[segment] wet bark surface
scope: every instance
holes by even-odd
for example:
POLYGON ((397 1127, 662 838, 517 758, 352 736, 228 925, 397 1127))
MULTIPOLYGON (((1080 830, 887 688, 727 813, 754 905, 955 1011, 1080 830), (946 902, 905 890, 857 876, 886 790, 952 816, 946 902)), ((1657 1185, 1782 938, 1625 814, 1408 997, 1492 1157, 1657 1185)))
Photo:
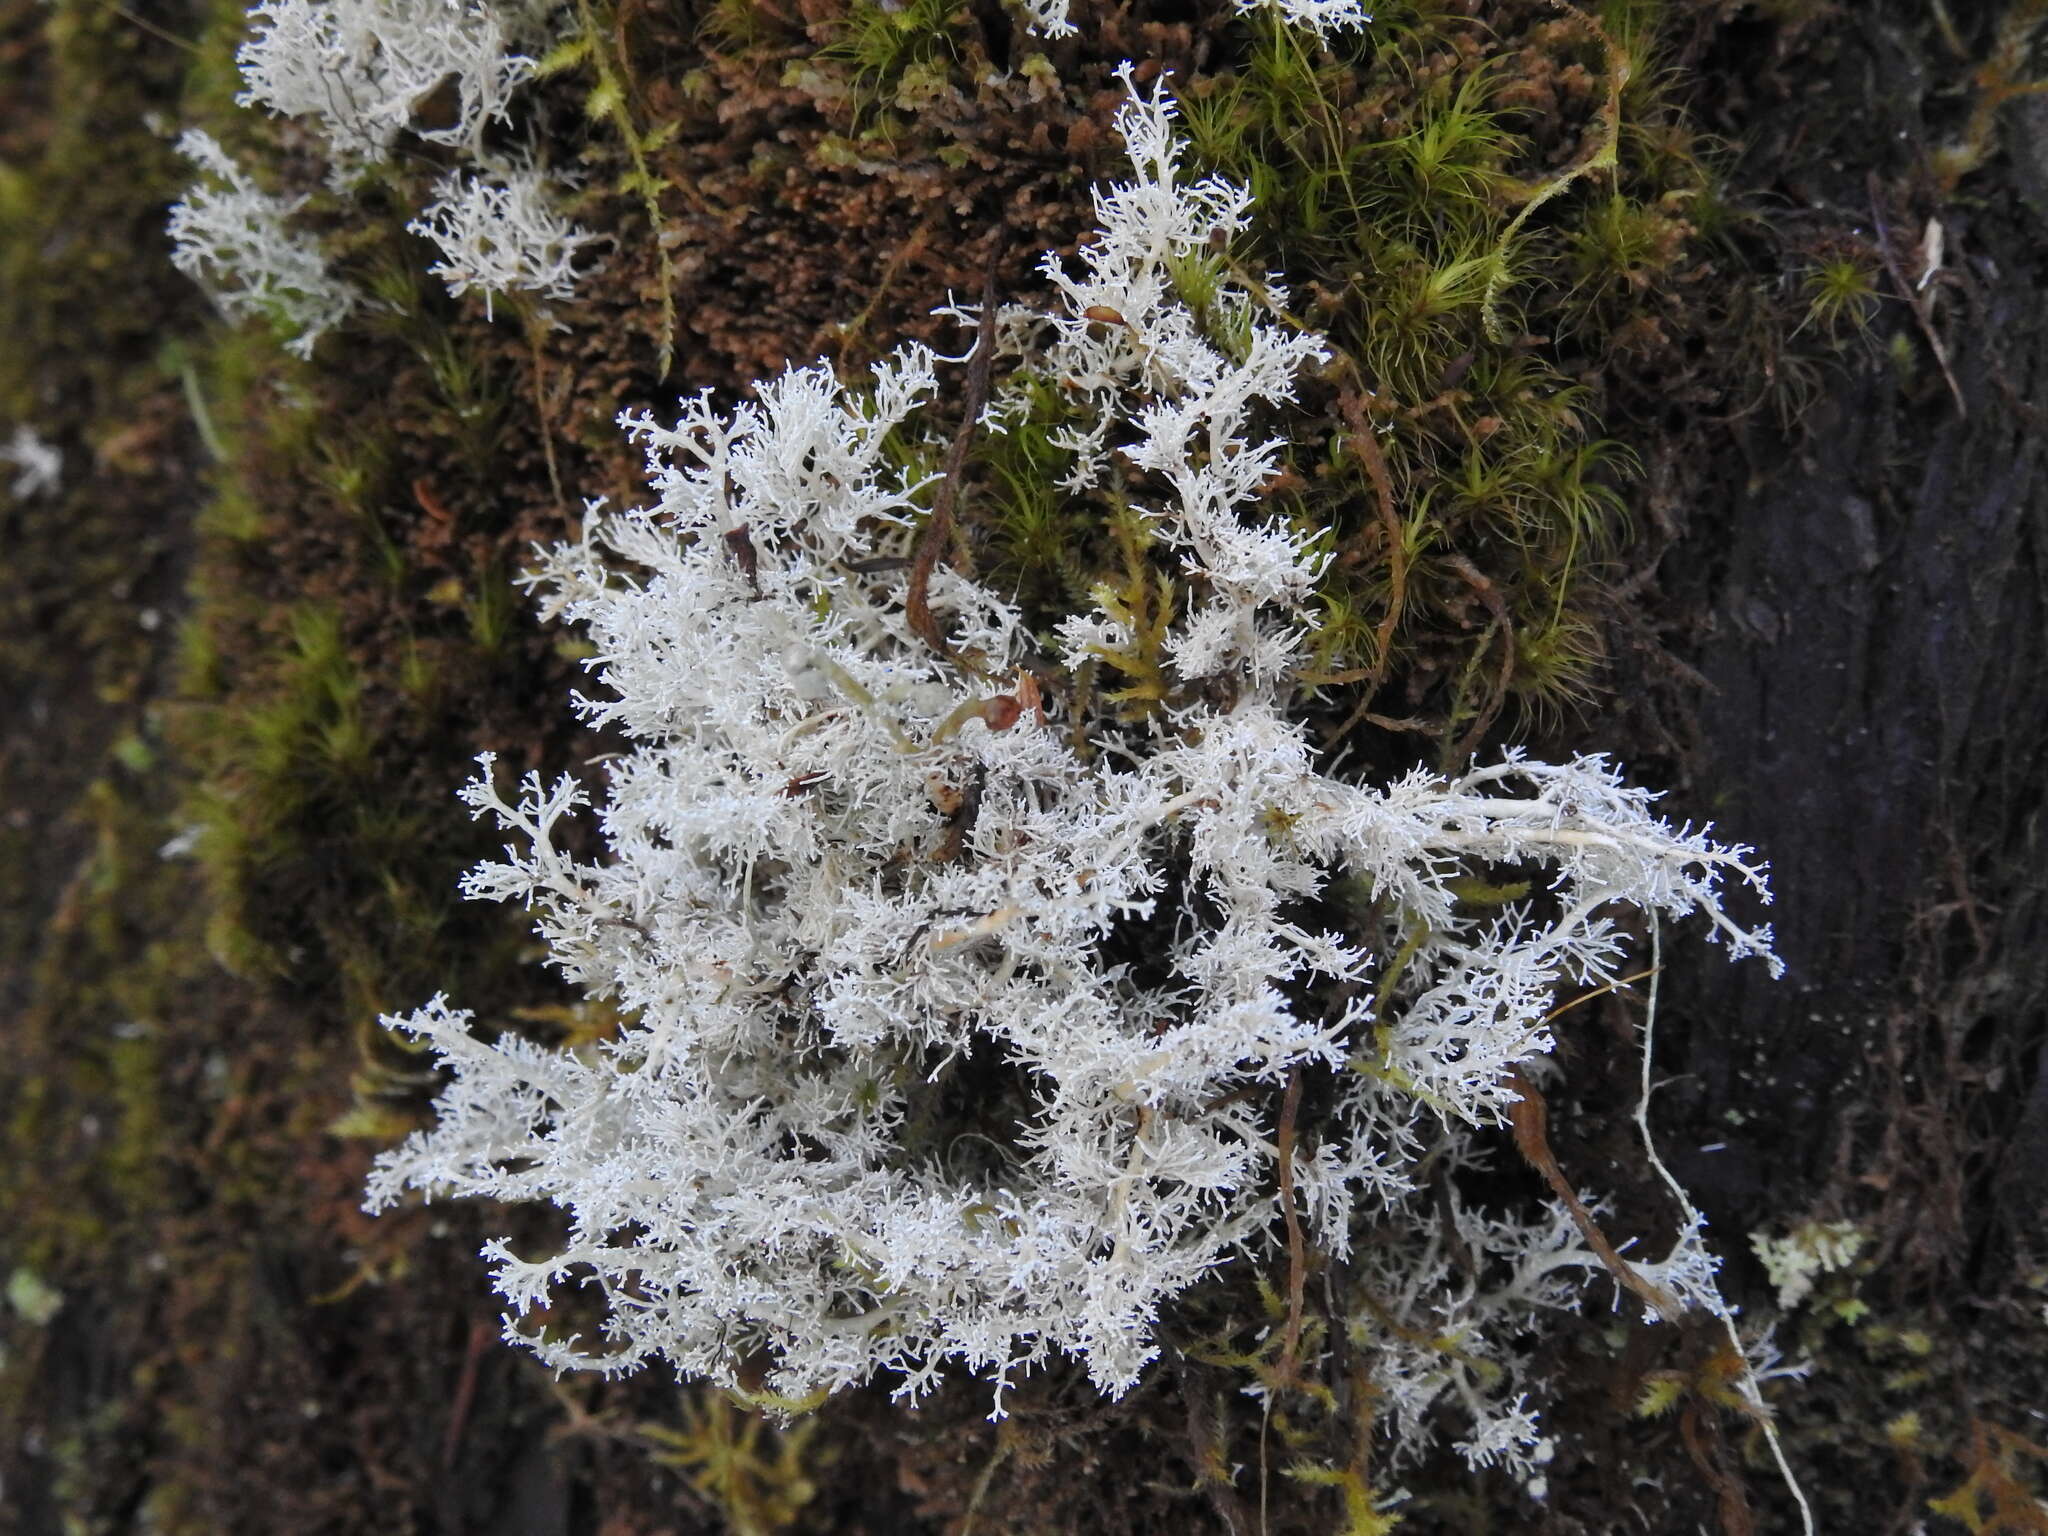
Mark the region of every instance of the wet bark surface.
POLYGON ((2044 980, 2040 848, 2048 685, 2048 483, 2040 402, 2048 396, 2048 314, 2033 114, 2013 121, 2014 153, 1946 190, 1927 171, 1942 126, 1894 17, 1875 12, 1843 38, 1834 85, 1853 109, 1808 116, 1790 101, 1753 134, 1819 138, 1782 166, 1778 185, 1807 212, 1858 221, 1886 256, 1879 352, 1828 383, 1788 431, 1749 431, 1736 473, 1708 474, 1682 557, 1704 566, 1697 781, 1716 791, 1715 819, 1772 859, 1785 982, 1772 984, 1753 967, 1689 967, 1700 1010, 1671 1095, 1697 1117, 1703 1143, 1734 1112, 1745 1124, 1718 1154, 1689 1154, 1684 1173, 1740 1225, 1784 1207, 1789 1185, 1816 1200, 1844 1161, 1889 1143, 1884 1116, 1943 1092, 1938 1079, 1962 1071, 1987 1092, 1955 1134, 1946 1189, 1922 1215, 1973 1251, 2003 1211, 2006 1245, 2039 1225, 2044 980))

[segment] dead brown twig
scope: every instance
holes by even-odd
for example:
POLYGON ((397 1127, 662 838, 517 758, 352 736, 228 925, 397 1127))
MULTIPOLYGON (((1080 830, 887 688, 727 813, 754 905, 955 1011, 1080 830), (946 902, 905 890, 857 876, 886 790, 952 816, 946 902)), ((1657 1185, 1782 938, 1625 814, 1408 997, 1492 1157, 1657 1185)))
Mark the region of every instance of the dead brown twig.
POLYGON ((1339 407, 1347 426, 1347 443, 1362 461, 1374 490, 1378 519, 1386 549, 1389 579, 1388 607, 1375 631, 1375 654, 1371 668, 1341 675, 1344 681, 1364 680, 1366 686, 1360 700, 1350 716, 1331 735, 1324 745, 1332 746, 1363 721, 1380 722, 1369 710, 1390 664, 1394 633, 1405 605, 1408 569, 1405 535, 1396 507, 1388 465, 1365 411, 1362 395, 1349 387, 1340 394, 1339 407))
POLYGON ((1523 1158, 1541 1175, 1555 1196, 1564 1204, 1579 1232, 1618 1283, 1642 1300, 1668 1322, 1678 1324, 1684 1312, 1678 1301, 1631 1266, 1606 1238, 1562 1170, 1549 1143, 1547 1129, 1547 1104, 1539 1090, 1520 1073, 1511 1068, 1504 1076, 1518 1097, 1507 1109, 1515 1143, 1523 1158))
POLYGON ((1495 633, 1502 636, 1502 655, 1498 674, 1486 703, 1454 750, 1454 761, 1461 764, 1468 761, 1505 703, 1513 680, 1515 657, 1515 637, 1513 620, 1496 585, 1467 558, 1461 555, 1451 555, 1443 563, 1470 585, 1491 616, 1488 630, 1480 645, 1481 655, 1495 633))
POLYGON ((441 1466, 444 1472, 453 1470, 459 1452, 462 1436, 474 1402, 480 1364, 493 1332, 488 1322, 480 1318, 472 1323, 441 1448, 441 1466))

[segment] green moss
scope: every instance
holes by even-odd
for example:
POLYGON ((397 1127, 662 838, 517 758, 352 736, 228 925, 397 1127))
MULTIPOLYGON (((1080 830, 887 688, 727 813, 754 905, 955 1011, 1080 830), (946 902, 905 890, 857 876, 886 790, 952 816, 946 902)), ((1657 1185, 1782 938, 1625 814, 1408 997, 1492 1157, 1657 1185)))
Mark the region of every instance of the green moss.
POLYGON ((951 34, 958 0, 911 0, 899 5, 887 5, 878 0, 851 0, 844 17, 832 25, 830 41, 814 56, 818 64, 847 82, 858 120, 870 119, 875 112, 898 105, 913 111, 944 89, 948 67, 957 53, 951 34))
POLYGON ((985 478, 969 515, 988 531, 987 578, 1003 590, 1014 592, 1038 625, 1045 626, 1078 607, 1087 595, 1088 574, 1101 533, 1092 509, 1060 487, 1074 465, 1074 452, 1059 445, 1057 433, 1072 420, 1061 393, 1051 379, 1033 377, 1011 380, 1022 410, 1002 431, 987 433, 977 443, 978 470, 985 478))
POLYGON ((675 1425, 645 1422, 637 1430, 657 1463, 679 1469, 699 1493, 710 1501, 736 1536, 769 1536, 792 1528, 820 1491, 807 1453, 818 1426, 806 1421, 781 1429, 770 1427, 760 1411, 736 1405, 720 1392, 704 1391, 683 1397, 675 1425))
POLYGON ((537 73, 543 78, 574 74, 587 83, 581 106, 589 123, 602 125, 613 135, 613 146, 625 162, 616 175, 616 193, 636 202, 648 225, 641 236, 652 242, 658 285, 658 327, 655 339, 659 374, 665 378, 673 363, 677 323, 676 293, 677 277, 661 198, 671 188, 654 161, 681 127, 680 120, 651 121, 645 113, 640 82, 628 44, 629 28, 619 10, 601 0, 576 0, 572 29, 539 61, 537 73))
POLYGON ((1874 320, 1878 303, 1876 266, 1868 256, 1855 253, 1826 256, 1810 268, 1801 284, 1808 308, 1800 328, 1812 326, 1831 342, 1847 334, 1862 335, 1868 332, 1874 320))
POLYGON ((1613 6, 1561 52, 1487 53, 1463 20, 1408 7, 1357 41, 1322 51, 1270 20, 1251 21, 1236 64, 1184 87, 1183 109, 1199 164, 1259 192, 1251 236, 1231 253, 1240 275, 1273 270, 1289 281, 1300 322, 1324 331, 1339 354, 1328 376, 1360 409, 1361 421, 1294 456, 1308 524, 1328 529, 1331 558, 1310 676, 1362 676, 1367 691, 1333 707, 1359 709, 1389 685, 1436 698, 1447 752, 1508 703, 1539 721, 1577 707, 1597 684, 1601 655, 1595 622, 1602 569, 1619 544, 1631 456, 1597 435, 1597 402, 1577 379, 1630 339, 1646 289, 1683 258, 1690 229, 1676 211, 1705 180, 1697 156, 1654 83, 1630 59, 1653 43, 1654 7, 1613 6), (1583 144, 1560 169, 1544 164, 1551 119, 1506 104, 1558 89, 1564 67, 1589 62, 1606 70, 1606 84, 1583 90, 1583 144), (1618 118, 1603 117, 1602 91, 1619 99, 1618 118), (1371 430, 1377 454, 1364 453, 1358 427, 1371 430))

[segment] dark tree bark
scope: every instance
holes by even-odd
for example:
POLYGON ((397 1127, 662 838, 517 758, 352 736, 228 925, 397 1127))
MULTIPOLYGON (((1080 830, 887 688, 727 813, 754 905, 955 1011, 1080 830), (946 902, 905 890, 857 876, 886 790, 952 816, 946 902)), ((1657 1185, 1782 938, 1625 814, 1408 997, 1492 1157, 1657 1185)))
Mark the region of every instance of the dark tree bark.
POLYGON ((2048 1088, 2039 1054, 2048 981, 2040 899, 2044 721, 2048 721, 2048 491, 2040 401, 2048 397, 2048 278, 2041 255, 2041 107, 2008 108, 2002 126, 2010 146, 1947 191, 1929 169, 1945 129, 1904 26, 1875 11, 1845 36, 1830 90, 1777 103, 1752 136, 1784 140, 1818 127, 1780 179, 1813 213, 1855 221, 1886 257, 1880 352, 1829 384, 1787 434, 1752 433, 1746 478, 1725 478, 1678 555, 1714 571, 1698 664, 1711 686, 1700 706, 1698 783, 1724 795, 1714 814, 1772 859, 1787 983, 1773 986, 1754 968, 1709 966, 1697 970, 1699 1017, 1686 1064, 1703 1126, 1736 1111, 1756 1126, 1728 1157, 1693 1157, 1695 1179, 1741 1220, 1784 1209, 1788 1178, 1821 1195, 1850 1133, 1858 1153, 1902 1150, 1896 1117, 1940 1109, 1945 1132, 1922 1140, 1937 1165, 1849 1171, 1924 1187, 1916 1216, 1974 1254, 1996 1228, 2004 1245, 2039 1232, 2048 1170, 2048 1088), (1921 284, 1930 219, 1940 227, 1941 269, 1921 284))

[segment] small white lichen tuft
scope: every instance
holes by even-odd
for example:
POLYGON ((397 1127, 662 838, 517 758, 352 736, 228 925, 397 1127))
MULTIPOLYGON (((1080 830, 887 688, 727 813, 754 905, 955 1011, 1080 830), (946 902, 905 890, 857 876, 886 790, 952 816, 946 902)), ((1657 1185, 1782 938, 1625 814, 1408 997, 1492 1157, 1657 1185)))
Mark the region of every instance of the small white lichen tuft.
POLYGON ((407 129, 427 141, 478 151, 486 123, 506 119, 514 90, 532 74, 535 60, 519 50, 542 39, 550 0, 262 0, 249 11, 256 28, 237 54, 245 86, 238 102, 318 122, 342 181, 388 158, 399 134, 407 129), (455 87, 451 122, 421 122, 420 108, 451 79, 455 87))
POLYGON ((1751 1234, 1751 1245, 1776 1290, 1779 1307, 1788 1312, 1812 1295, 1819 1277, 1847 1268, 1868 1243, 1868 1235, 1851 1221, 1822 1222, 1809 1220, 1796 1226, 1783 1237, 1772 1237, 1762 1231, 1751 1234))
POLYGON ((15 466, 16 472, 10 484, 10 493, 16 501, 55 494, 61 488, 63 455, 60 450, 43 439, 33 427, 24 423, 17 425, 9 441, 0 445, 0 459, 15 466))
POLYGON ((1323 39, 1342 32, 1363 29, 1372 23, 1373 15, 1360 0, 1237 0, 1237 8, 1245 14, 1262 9, 1276 12, 1287 25, 1314 32, 1323 39))
POLYGON ((308 358, 318 337, 341 322, 358 301, 352 288, 330 274, 320 247, 311 236, 290 230, 286 222, 305 202, 268 195, 206 132, 191 129, 181 137, 178 149, 200 169, 202 177, 171 210, 168 225, 175 265, 205 289, 229 319, 260 318, 271 324, 294 354, 308 358))
MULTIPOLYGON (((1235 0, 1239 13, 1273 12, 1286 24, 1316 33, 1320 39, 1349 30, 1359 30, 1371 24, 1373 16, 1360 0, 1235 0)), ((1021 0, 1032 30, 1050 37, 1070 36, 1078 30, 1070 19, 1070 0, 1021 0)))
POLYGON ((430 269, 457 298, 473 290, 484 293, 488 318, 495 296, 521 292, 562 303, 573 297, 578 277, 576 258, 596 238, 558 213, 550 203, 545 175, 536 167, 515 165, 478 172, 450 172, 437 186, 435 199, 409 227, 411 232, 435 243, 441 257, 430 269))

